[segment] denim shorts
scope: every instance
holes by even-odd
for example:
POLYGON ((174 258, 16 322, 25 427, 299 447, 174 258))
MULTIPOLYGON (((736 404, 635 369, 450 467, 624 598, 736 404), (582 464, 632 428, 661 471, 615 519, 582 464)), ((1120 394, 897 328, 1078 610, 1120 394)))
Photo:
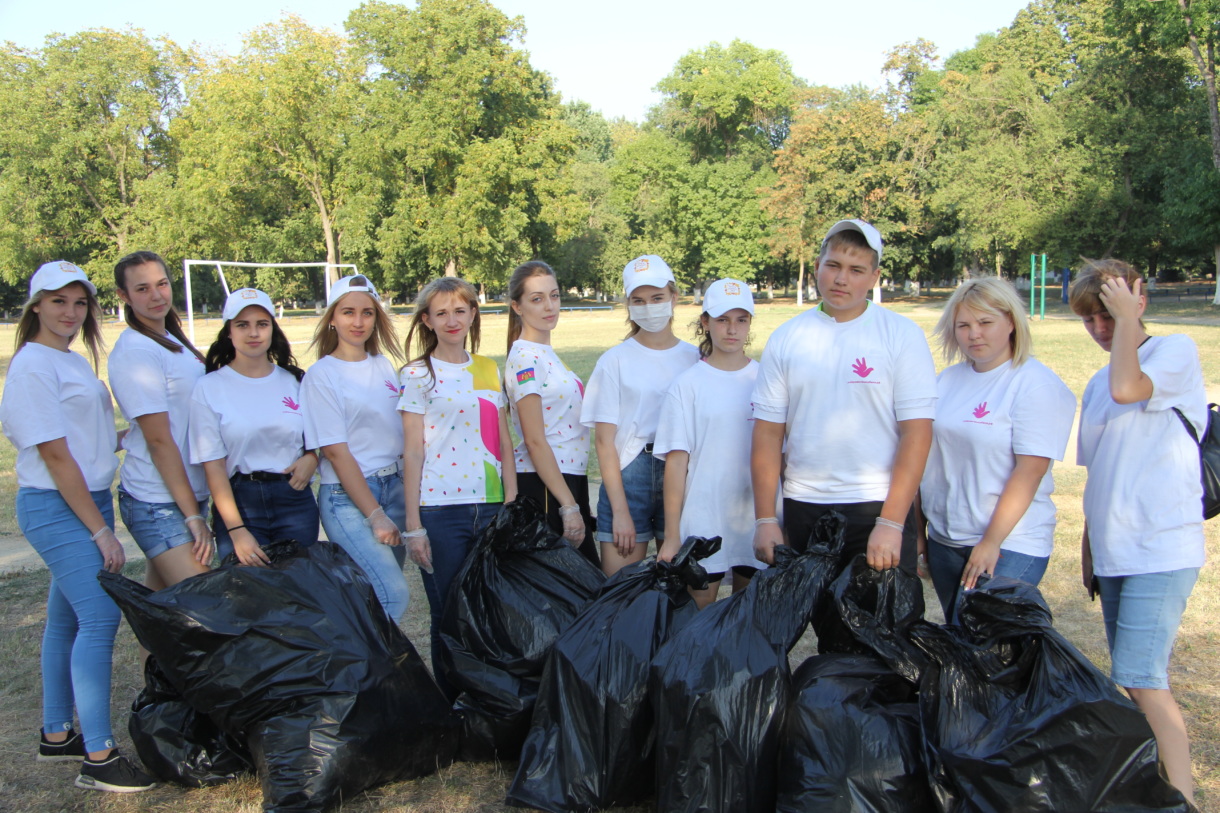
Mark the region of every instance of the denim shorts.
POLYGON ((1169 689, 1168 664, 1172 648, 1186 604, 1198 576, 1199 568, 1187 568, 1179 570, 1114 577, 1098 577, 1105 627, 1112 660, 1111 679, 1124 688, 1147 689, 1169 689))
MULTIPOLYGON (((655 458, 650 451, 643 451, 621 471, 626 500, 635 529, 637 543, 647 543, 650 539, 664 540, 664 512, 663 497, 664 461, 655 458)), ((613 513, 604 484, 600 488, 596 521, 597 526, 596 541, 603 543, 613 542, 613 513)))
MULTIPOLYGON (((124 524, 147 559, 152 559, 171 549, 194 541, 194 536, 185 523, 185 517, 175 502, 161 503, 152 503, 139 500, 120 488, 118 494, 120 514, 124 524)), ((208 514, 208 499, 199 499, 199 512, 202 517, 208 514)))

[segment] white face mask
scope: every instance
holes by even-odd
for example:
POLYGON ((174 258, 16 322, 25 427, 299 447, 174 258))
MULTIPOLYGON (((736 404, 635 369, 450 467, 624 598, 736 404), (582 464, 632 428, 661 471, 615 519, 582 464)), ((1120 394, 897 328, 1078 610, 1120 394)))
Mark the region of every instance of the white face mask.
POLYGON ((631 320, 643 330, 650 333, 658 332, 664 329, 669 323, 673 315, 673 304, 671 300, 665 302, 642 305, 630 305, 628 309, 631 320))

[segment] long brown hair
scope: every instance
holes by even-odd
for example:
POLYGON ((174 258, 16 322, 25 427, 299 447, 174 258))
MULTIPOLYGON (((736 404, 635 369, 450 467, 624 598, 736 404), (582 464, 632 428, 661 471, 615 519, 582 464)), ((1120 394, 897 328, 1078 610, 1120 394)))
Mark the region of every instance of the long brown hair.
MULTIPOLYGON (((299 381, 304 377, 304 371, 298 366, 289 341, 273 315, 271 315, 271 339, 267 353, 269 361, 291 373, 299 381)), ((231 320, 226 320, 220 330, 217 337, 208 350, 205 362, 205 371, 211 373, 229 364, 236 358, 236 350, 231 337, 231 320)))
POLYGON ((405 344, 406 353, 410 357, 413 338, 415 343, 415 354, 408 363, 413 364, 422 361, 428 371, 429 380, 435 380, 435 372, 431 362, 431 356, 439 343, 435 332, 423 323, 423 314, 428 313, 432 301, 437 296, 443 294, 456 294, 462 297, 473 310, 473 318, 468 335, 470 342, 470 353, 477 353, 480 339, 480 315, 477 292, 471 284, 457 277, 441 277, 430 282, 423 287, 416 298, 414 310, 405 344))
MULTIPOLYGON (((66 286, 79 285, 85 292, 88 302, 86 316, 79 333, 83 336, 83 340, 89 351, 95 371, 99 369, 100 351, 104 346, 101 330, 102 311, 96 295, 81 282, 73 282, 66 286)), ((41 290, 37 292, 25 303, 17 326, 14 353, 36 338, 41 326, 38 313, 34 309, 44 297, 59 292, 61 288, 54 291, 41 290)))
MULTIPOLYGON (((377 299, 375 299, 365 291, 355 290, 348 293, 366 293, 374 303, 374 328, 363 346, 369 355, 380 355, 384 351, 401 363, 403 356, 399 346, 398 336, 390 315, 377 299)), ((331 354, 337 349, 339 341, 337 334, 330 329, 335 311, 347 294, 344 294, 328 306, 315 329, 310 348, 317 348, 317 359, 321 359, 331 354)))
MULTIPOLYGON (((552 268, 546 263, 540 260, 532 260, 519 265, 513 272, 508 283, 508 295, 510 302, 519 303, 525 292, 524 287, 527 280, 537 276, 549 276, 555 279, 555 274, 552 268)), ((513 344, 520 336, 523 326, 522 318, 512 308, 510 303, 508 314, 507 352, 511 352, 513 344)))
MULTIPOLYGON (((176 343, 155 332, 138 318, 130 304, 124 302, 124 316, 127 326, 150 339, 171 352, 178 353, 185 347, 203 362, 204 357, 188 338, 182 328, 181 320, 170 298, 165 319, 166 332, 177 339, 176 343)), ((126 275, 129 268, 150 263, 157 263, 168 278, 168 269, 163 257, 151 251, 136 251, 121 258, 115 266, 114 272, 115 286, 127 293, 126 275)))

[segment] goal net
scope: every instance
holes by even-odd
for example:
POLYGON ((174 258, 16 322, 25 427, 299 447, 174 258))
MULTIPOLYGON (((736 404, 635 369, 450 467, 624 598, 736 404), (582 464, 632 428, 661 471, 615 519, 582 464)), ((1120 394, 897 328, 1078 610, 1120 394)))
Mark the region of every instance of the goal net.
MULTIPOLYGON (((187 315, 187 331, 192 343, 196 341, 195 328, 196 298, 202 299, 205 313, 208 291, 194 292, 192 285, 192 269, 201 266, 201 270, 214 269, 218 279, 223 300, 230 292, 229 280, 225 269, 245 269, 249 269, 240 277, 255 277, 250 286, 257 287, 258 269, 287 269, 289 274, 299 273, 292 270, 302 270, 310 286, 316 290, 317 277, 309 274, 307 269, 315 269, 321 280, 322 301, 327 298, 333 277, 359 273, 355 264, 333 264, 324 262, 306 263, 261 263, 220 261, 189 259, 183 261, 183 274, 187 315)), ((266 291, 275 300, 284 298, 281 291, 266 291)), ((200 285, 204 288, 213 286, 200 285)))

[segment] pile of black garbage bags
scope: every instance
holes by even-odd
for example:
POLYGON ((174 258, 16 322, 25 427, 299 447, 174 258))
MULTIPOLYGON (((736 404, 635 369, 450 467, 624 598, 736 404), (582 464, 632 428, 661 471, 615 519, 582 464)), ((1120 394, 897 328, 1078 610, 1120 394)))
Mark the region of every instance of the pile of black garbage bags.
POLYGON ((360 569, 336 546, 276 545, 269 568, 224 567, 156 593, 115 575, 99 576, 152 656, 128 726, 142 761, 157 777, 195 787, 224 782, 247 770, 258 771, 267 811, 326 810, 376 784, 427 775, 455 759, 519 761, 506 802, 549 811, 583 811, 652 803, 661 811, 1113 811, 1191 811, 1191 807, 1158 771, 1156 743, 1140 711, 1052 627, 1050 613, 1035 587, 998 577, 963 595, 955 626, 926 622, 920 579, 901 570, 872 571, 861 558, 837 575, 844 534, 841 515, 824 516, 803 554, 781 546, 773 567, 757 574, 747 589, 697 612, 688 589, 707 587, 702 560, 718 549, 719 539, 689 539, 671 563, 648 558, 609 579, 551 530, 537 505, 524 498, 506 506, 476 545, 451 589, 443 623, 440 667, 458 699, 450 704, 403 633, 387 619, 360 569), (819 653, 790 672, 789 653, 816 618, 819 653))

